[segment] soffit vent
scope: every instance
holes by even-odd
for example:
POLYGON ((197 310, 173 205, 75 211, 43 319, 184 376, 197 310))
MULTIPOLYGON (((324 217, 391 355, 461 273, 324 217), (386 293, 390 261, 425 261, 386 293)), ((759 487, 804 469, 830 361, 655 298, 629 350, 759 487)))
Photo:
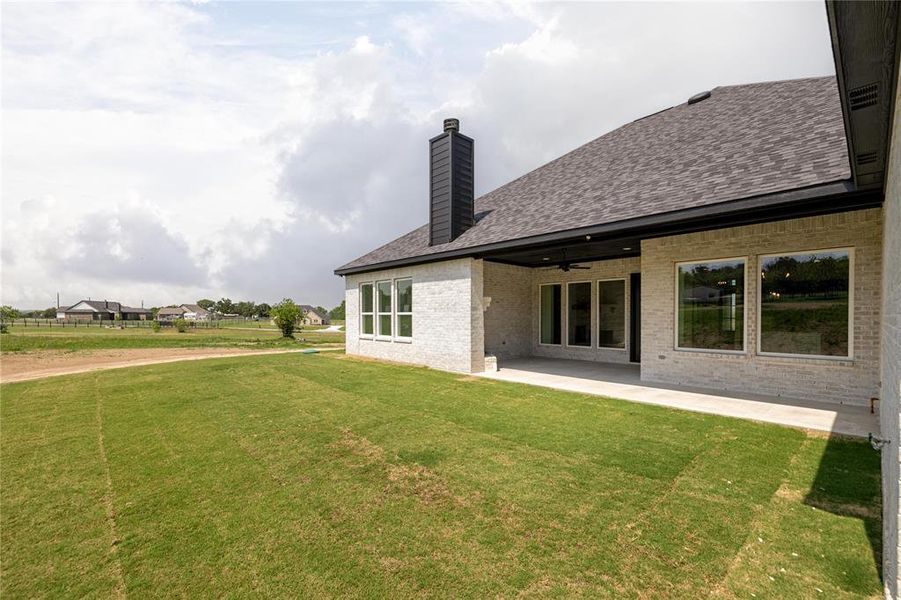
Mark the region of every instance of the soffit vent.
POLYGON ((861 86, 853 89, 848 92, 849 99, 849 103, 851 110, 857 110, 869 106, 876 105, 879 100, 879 83, 872 83, 867 85, 861 86))
POLYGON ((856 161, 859 166, 870 164, 876 162, 878 157, 877 152, 873 151, 874 152, 870 152, 858 153, 856 156, 856 161))

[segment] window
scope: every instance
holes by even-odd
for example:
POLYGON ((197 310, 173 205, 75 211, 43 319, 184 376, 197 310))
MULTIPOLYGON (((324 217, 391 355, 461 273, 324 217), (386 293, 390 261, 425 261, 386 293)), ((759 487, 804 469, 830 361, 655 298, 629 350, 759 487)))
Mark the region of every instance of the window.
POLYGON ((397 337, 402 338, 412 338, 412 302, 413 292, 412 279, 400 279, 395 281, 396 299, 396 325, 397 337))
POLYGON ((625 349, 626 314, 625 303, 625 280, 598 281, 598 346, 604 348, 625 349))
POLYGON ((392 335, 392 287, 390 281, 381 281, 376 284, 377 325, 378 329, 377 334, 378 338, 385 338, 390 339, 392 335))
POLYGON ((373 283, 363 283, 360 287, 361 326, 360 329, 360 334, 364 336, 372 336, 374 332, 373 297, 373 283))
POLYGON ((849 358, 851 354, 851 291, 852 251, 847 249, 762 256, 760 260, 760 321, 759 352, 765 353, 849 358))
POLYGON ((739 352, 744 350, 744 325, 745 259, 739 258, 693 263, 677 264, 677 332, 676 347, 682 349, 696 349, 739 352))
POLYGON ((562 341, 562 286, 558 284, 540 285, 540 336, 539 343, 549 345, 560 345, 562 341))
POLYGON ((591 298, 592 294, 590 282, 568 283, 568 293, 567 344, 571 346, 591 346, 591 298))

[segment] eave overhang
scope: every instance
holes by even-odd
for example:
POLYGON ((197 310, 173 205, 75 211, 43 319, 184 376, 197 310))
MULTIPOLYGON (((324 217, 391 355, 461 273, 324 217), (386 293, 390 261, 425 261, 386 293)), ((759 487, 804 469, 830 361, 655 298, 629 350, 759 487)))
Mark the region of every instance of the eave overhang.
MULTIPOLYGON (((511 254, 529 250, 551 249, 577 245, 612 243, 618 240, 637 240, 780 220, 856 210, 880 206, 883 199, 881 188, 859 189, 852 181, 839 181, 821 185, 723 202, 715 204, 549 233, 540 235, 353 267, 336 269, 334 274, 342 276, 467 257, 516 263, 516 260, 506 260, 511 254)), ((638 255, 635 251, 623 251, 617 256, 603 256, 609 258, 638 255)))

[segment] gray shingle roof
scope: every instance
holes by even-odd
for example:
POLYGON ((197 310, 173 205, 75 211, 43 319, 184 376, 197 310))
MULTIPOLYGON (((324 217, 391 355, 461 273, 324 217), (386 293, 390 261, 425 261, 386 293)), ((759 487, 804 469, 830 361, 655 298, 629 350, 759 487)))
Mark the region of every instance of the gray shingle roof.
POLYGON ((851 175, 841 105, 834 76, 714 88, 709 98, 693 105, 682 104, 622 126, 475 200, 478 223, 451 243, 429 247, 427 224, 341 267, 337 271, 495 243, 707 205, 849 179, 851 175))
POLYGON ((85 309, 72 310, 74 306, 84 303, 92 307, 98 311, 103 311, 111 313, 119 312, 130 313, 144 313, 148 314, 152 313, 149 309, 125 306, 118 302, 110 301, 104 301, 82 300, 65 309, 61 309, 61 312, 92 312, 85 309))

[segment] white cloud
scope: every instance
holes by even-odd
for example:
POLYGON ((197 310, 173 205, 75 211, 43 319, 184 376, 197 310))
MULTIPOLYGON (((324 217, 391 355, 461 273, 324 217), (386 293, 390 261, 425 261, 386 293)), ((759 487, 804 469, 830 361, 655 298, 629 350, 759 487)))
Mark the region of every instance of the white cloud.
POLYGON ((427 139, 439 130, 441 117, 460 116, 464 131, 476 139, 478 191, 485 192, 625 122, 679 102, 694 92, 717 85, 831 73, 831 57, 823 7, 812 4, 699 5, 463 3, 354 7, 338 4, 322 12, 296 4, 296 23, 265 22, 267 8, 229 21, 234 4, 70 4, 3 5, 2 301, 25 307, 48 305, 58 288, 69 301, 84 295, 161 304, 219 295, 270 301, 286 296, 315 304, 336 305, 343 286, 331 269, 423 223, 427 217, 427 139))

